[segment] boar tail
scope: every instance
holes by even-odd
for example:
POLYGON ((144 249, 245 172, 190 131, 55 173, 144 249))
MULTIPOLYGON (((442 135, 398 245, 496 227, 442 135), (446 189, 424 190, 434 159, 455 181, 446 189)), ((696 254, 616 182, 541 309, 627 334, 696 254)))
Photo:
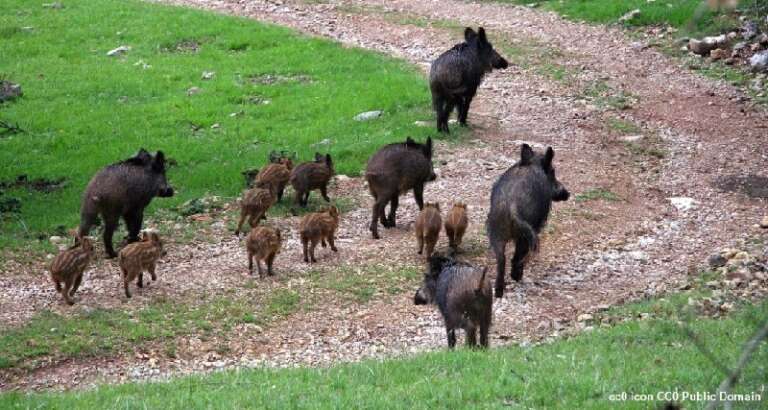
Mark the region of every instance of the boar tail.
POLYGON ((513 216, 513 224, 516 235, 515 234, 516 241, 524 241, 528 246, 528 250, 535 252, 538 248, 538 240, 536 232, 533 229, 526 221, 521 218, 517 216, 513 216))

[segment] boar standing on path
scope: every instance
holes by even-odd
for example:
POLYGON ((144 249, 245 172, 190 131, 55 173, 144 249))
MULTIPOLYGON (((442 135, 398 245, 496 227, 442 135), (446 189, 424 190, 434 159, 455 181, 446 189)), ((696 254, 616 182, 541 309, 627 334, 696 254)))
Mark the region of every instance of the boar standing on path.
POLYGON ((370 229, 374 239, 379 239, 378 226, 379 219, 385 228, 395 228, 399 196, 404 194, 413 189, 414 197, 420 210, 423 209, 423 192, 425 184, 436 179, 432 162, 433 151, 431 138, 428 138, 425 144, 420 144, 408 137, 406 142, 386 145, 380 149, 369 159, 366 170, 365 177, 374 200, 370 229), (390 206, 389 216, 385 218, 385 208, 388 202, 390 206))
POLYGON ((452 349, 456 343, 456 329, 464 329, 466 336, 466 345, 470 347, 477 346, 476 331, 480 330, 480 344, 483 348, 489 346, 488 334, 492 320, 492 307, 493 297, 490 282, 487 277, 487 268, 479 268, 438 255, 433 255, 429 260, 429 268, 424 277, 424 284, 417 292, 414 298, 414 304, 420 305, 436 303, 444 320, 447 334, 448 346, 452 349))
POLYGON ((526 255, 537 248, 538 234, 545 224, 553 201, 566 201, 569 197, 569 192, 556 178, 553 165, 554 151, 550 146, 543 155, 534 152, 528 144, 523 144, 519 161, 500 176, 493 186, 491 197, 491 205, 486 224, 489 241, 496 257, 497 273, 495 289, 497 298, 502 298, 505 286, 505 254, 506 246, 509 241, 515 241, 515 252, 511 262, 511 276, 516 282, 522 279, 526 255))
POLYGON ((449 245, 454 252, 457 251, 458 247, 461 243, 465 232, 468 225, 467 208, 466 204, 457 201, 447 215, 445 222, 445 228, 446 234, 449 240, 449 245))
POLYGON ((319 241, 322 245, 324 248, 327 241, 332 251, 337 252, 334 240, 336 231, 339 223, 339 211, 334 205, 319 212, 307 214, 301 221, 299 227, 299 234, 303 249, 303 257, 305 262, 316 262, 314 251, 319 241))
POLYGON ((125 243, 136 242, 142 227, 144 210, 155 196, 162 197, 170 197, 174 195, 174 189, 167 183, 166 175, 165 156, 161 150, 154 156, 142 148, 134 157, 105 167, 92 178, 87 187, 82 201, 80 226, 78 234, 81 238, 87 235, 100 216, 104 223, 103 240, 108 259, 116 256, 112 242, 114 232, 117 228, 121 217, 125 220, 128 232, 125 243))
POLYGON ((306 162, 297 166, 291 171, 290 178, 290 182, 295 192, 295 203, 303 207, 307 207, 310 191, 319 189, 326 202, 330 202, 327 192, 327 186, 334 173, 332 158, 330 154, 323 155, 316 153, 314 162, 306 162))
POLYGON ((503 69, 508 67, 508 62, 496 52, 491 44, 487 39, 484 28, 480 27, 477 33, 468 26, 465 30, 465 42, 458 44, 438 57, 431 65, 429 80, 432 97, 433 107, 437 116, 437 131, 449 133, 448 119, 454 107, 458 107, 458 122, 462 125, 466 125, 469 108, 472 100, 485 75, 495 69, 503 69))
POLYGON ((156 267, 158 259, 165 254, 162 243, 157 233, 153 232, 144 232, 142 240, 138 242, 127 245, 120 251, 118 261, 121 270, 125 294, 127 298, 131 298, 132 296, 129 290, 129 283, 138 276, 137 285, 139 288, 143 288, 143 272, 148 272, 151 276, 152 281, 156 281, 156 267))
POLYGON ((437 243, 442 226, 442 221, 440 211, 439 203, 427 203, 416 219, 415 230, 418 248, 418 254, 422 255, 426 243, 426 254, 427 258, 431 256, 437 243))
POLYGON ((290 179, 291 171, 293 167, 292 161, 288 158, 281 158, 278 163, 271 163, 265 166, 257 175, 255 179, 255 187, 268 189, 275 193, 278 201, 282 200, 284 190, 290 179))
POLYGON ((259 279, 264 277, 261 263, 262 259, 267 264, 267 275, 272 276, 274 271, 272 269, 275 256, 279 253, 281 244, 281 234, 278 228, 262 226, 257 226, 251 230, 246 239, 246 247, 248 255, 249 274, 253 275, 253 261, 256 260, 259 275, 259 279))
POLYGON ((243 224, 247 217, 249 226, 256 227, 262 219, 266 219, 266 214, 270 207, 275 203, 276 199, 275 193, 271 189, 259 188, 254 188, 245 192, 241 201, 241 215, 234 235, 239 237, 243 224))
POLYGON ((76 235, 75 240, 75 245, 59 253, 52 262, 50 267, 51 277, 57 292, 60 292, 65 302, 69 305, 73 305, 74 301, 71 299, 79 288, 81 283, 84 271, 92 258, 93 252, 93 244, 90 238, 76 235))

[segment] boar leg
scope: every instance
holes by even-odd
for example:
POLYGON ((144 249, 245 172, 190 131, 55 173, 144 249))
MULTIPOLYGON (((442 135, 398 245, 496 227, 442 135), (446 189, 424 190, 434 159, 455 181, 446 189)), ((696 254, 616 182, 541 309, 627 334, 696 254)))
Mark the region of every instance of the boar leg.
POLYGON ((143 221, 143 213, 140 211, 129 213, 123 216, 128 231, 128 235, 126 239, 126 243, 130 243, 138 241, 143 221))
POLYGON ((303 192, 300 191, 294 188, 295 190, 295 197, 294 201, 295 205, 300 206, 302 206, 302 202, 303 192))
POLYGON ((505 285, 505 278, 504 280, 505 270, 506 258, 505 254, 506 242, 499 240, 495 240, 491 243, 496 258, 497 268, 497 272, 495 286, 495 296, 498 298, 502 298, 504 293, 505 285))
POLYGON ((59 279, 53 276, 52 275, 51 279, 55 286, 56 291, 60 293, 61 293, 62 289, 61 283, 60 283, 59 279))
POLYGON ((476 327, 469 325, 465 330, 466 346, 470 347, 474 347, 477 346, 477 331, 476 327))
POLYGON ((467 124, 468 110, 469 112, 470 105, 474 96, 474 93, 469 95, 464 96, 460 101, 458 108, 458 122, 462 125, 466 126, 467 124))
POLYGON ((260 279, 263 279, 264 276, 260 259, 258 257, 256 260, 256 263, 260 279))
POLYGON ((481 320, 480 325, 480 345, 485 348, 489 347, 489 338, 488 340, 490 325, 490 319, 492 316, 492 310, 489 305, 485 312, 485 317, 481 320))
POLYGON ((327 194, 327 188, 326 186, 322 186, 320 189, 322 197, 323 197, 326 202, 330 202, 330 199, 327 194))
POLYGON ((456 337, 455 330, 453 329, 447 329, 447 339, 449 348, 453 349, 455 347, 456 343, 456 337))
MULTIPOLYGON (((391 197, 390 202, 390 208, 388 217, 386 221, 387 223, 383 225, 388 228, 394 228, 396 225, 396 213, 399 203, 399 195, 396 193, 391 197)), ((383 212, 382 215, 383 217, 383 212)))
POLYGON ((65 301, 68 305, 72 305, 75 303, 71 300, 70 296, 70 292, 72 285, 72 278, 68 278, 65 282, 64 288, 62 294, 63 297, 65 301))
POLYGON ((76 293, 80 286, 82 281, 83 275, 83 273, 81 273, 75 278, 73 286, 70 292, 71 297, 72 296, 76 293))
POLYGON ((423 210, 424 205, 423 198, 423 192, 424 186, 422 185, 418 185, 414 187, 414 197, 417 204, 419 208, 419 210, 423 210))
POLYGON ((127 276, 125 276, 124 279, 123 283, 124 285, 124 291, 127 298, 131 298, 132 296, 129 290, 129 280, 127 276))
POLYGON ((302 237, 301 240, 303 248, 303 254, 304 262, 309 262, 308 253, 308 243, 309 239, 305 237, 302 237))
POLYGON ((267 257, 266 261, 267 267, 267 275, 272 276, 273 276, 273 263, 276 256, 276 253, 272 253, 267 257))
POLYGON ((379 239, 380 237, 378 231, 378 220, 380 216, 384 214, 384 210, 387 201, 385 196, 379 196, 373 206, 372 213, 372 219, 370 229, 372 233, 373 239, 379 239))
POLYGON ((448 236, 449 242, 449 247, 455 249, 456 247, 454 236, 455 233, 453 228, 446 225, 445 228, 447 238, 448 236))
POLYGON ((137 286, 139 288, 143 288, 143 271, 141 271, 138 273, 137 286))
POLYGON ((338 252, 338 250, 335 245, 335 242, 334 235, 332 234, 328 236, 328 242, 332 251, 337 252, 338 252))
POLYGON ((525 257, 529 252, 530 247, 528 242, 522 239, 518 239, 515 244, 515 252, 513 257, 511 261, 512 266, 511 275, 512 279, 518 282, 522 279, 525 261, 525 257))
POLYGON ((249 274, 252 275, 253 273, 253 259, 254 255, 249 251, 247 257, 248 255, 248 266, 249 274))
POLYGON ((152 282, 157 280, 156 272, 155 274, 156 267, 156 264, 153 265, 152 265, 147 269, 148 273, 150 273, 152 282))
POLYGON ((118 217, 105 215, 104 220, 105 224, 103 234, 103 238, 104 244, 108 260, 117 256, 117 255, 113 247, 113 238, 114 232, 117 228, 119 221, 118 217))
POLYGON ((318 239, 313 237, 310 241, 309 248, 309 253, 311 262, 313 263, 317 262, 316 258, 315 257, 315 249, 317 245, 318 241, 318 239))

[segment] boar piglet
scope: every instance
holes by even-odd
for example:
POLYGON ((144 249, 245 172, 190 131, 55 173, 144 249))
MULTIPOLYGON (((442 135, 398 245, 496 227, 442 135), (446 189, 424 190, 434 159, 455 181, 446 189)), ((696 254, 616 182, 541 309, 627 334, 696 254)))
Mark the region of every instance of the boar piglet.
POLYGON ((290 158, 280 158, 277 163, 271 163, 262 168, 255 178, 255 185, 256 187, 268 189, 276 193, 277 201, 282 200, 284 190, 290 179, 293 164, 290 158))
POLYGON ((430 257, 434 251, 436 244, 438 240, 442 225, 439 203, 427 203, 417 217, 415 227, 415 232, 417 240, 418 254, 422 254, 426 244, 426 256, 430 257))
POLYGON ((461 202, 456 202, 448 213, 445 220, 445 228, 446 234, 449 240, 449 245, 454 252, 457 251, 458 247, 461 243, 468 224, 467 205, 461 202))
POLYGON ((490 210, 488 214, 486 225, 489 242, 496 256, 497 270, 495 289, 497 298, 503 297, 505 285, 505 252, 507 243, 513 240, 515 244, 515 251, 511 263, 511 277, 516 281, 521 281, 523 274, 524 264, 529 251, 536 250, 538 243, 538 234, 545 225, 553 201, 566 201, 569 197, 569 191, 557 180, 553 165, 554 151, 550 146, 544 154, 535 153, 528 144, 523 144, 519 161, 498 178, 492 187, 490 210))
POLYGON ((256 227, 262 219, 266 219, 266 214, 269 209, 276 201, 276 196, 271 186, 270 189, 260 188, 254 188, 245 192, 241 201, 241 215, 234 235, 239 236, 244 222, 247 217, 250 227, 256 227))
POLYGON ((368 162, 365 175, 371 194, 374 199, 370 229, 374 239, 379 239, 378 226, 379 220, 385 228, 396 227, 396 213, 399 197, 412 189, 419 209, 423 209, 423 192, 425 184, 436 179, 432 162, 433 151, 431 138, 427 138, 426 144, 416 143, 413 139, 407 138, 405 142, 386 145, 373 154, 368 162), (386 217, 385 208, 390 203, 389 215, 386 217))
POLYGON ((273 261, 280 250, 281 242, 281 234, 278 228, 264 226, 255 226, 249 233, 246 239, 246 247, 248 255, 249 274, 253 274, 253 261, 256 260, 259 275, 260 279, 264 277, 261 261, 265 261, 267 268, 267 275, 273 276, 273 261))
POLYGON ((59 253, 53 260, 50 267, 51 279, 55 286, 56 291, 60 293, 66 303, 70 305, 74 304, 72 298, 81 284, 84 272, 93 256, 93 244, 90 238, 76 235, 75 240, 75 245, 59 253))
POLYGON ((143 272, 148 272, 151 276, 152 281, 157 280, 156 271, 156 266, 159 258, 165 254, 162 241, 160 239, 158 234, 154 232, 144 232, 142 240, 125 246, 120 252, 118 258, 118 262, 121 270, 124 289, 127 298, 131 298, 132 296, 129 290, 129 283, 138 277, 137 284, 139 288, 143 288, 143 272))
POLYGON ((306 207, 309 199, 309 195, 312 190, 320 190, 322 196, 326 202, 330 202, 327 192, 327 187, 330 180, 334 173, 333 162, 330 154, 323 155, 316 153, 314 162, 307 162, 297 165, 291 172, 289 181, 295 192, 295 203, 302 207, 306 207))
POLYGON ((161 150, 154 156, 142 148, 134 157, 108 166, 99 171, 90 181, 83 196, 81 210, 81 220, 78 234, 82 237, 87 235, 100 216, 104 223, 103 240, 108 259, 116 256, 112 242, 114 232, 118 226, 120 217, 124 219, 128 232, 125 243, 136 242, 142 227, 144 210, 154 197, 171 197, 175 192, 166 179, 166 171, 165 156, 161 150))
POLYGON ((454 108, 458 106, 458 122, 462 125, 466 125, 467 117, 471 102, 485 74, 495 69, 503 69, 508 67, 508 62, 496 52, 486 36, 484 28, 480 27, 477 33, 467 26, 464 33, 465 42, 458 44, 438 57, 431 65, 429 80, 432 97, 433 107, 436 112, 438 132, 449 133, 448 119, 454 108))
POLYGON ((492 320, 492 304, 493 298, 490 282, 487 277, 487 268, 480 268, 440 255, 434 255, 429 258, 429 265, 427 273, 425 273, 423 286, 419 289, 414 297, 414 304, 419 305, 436 303, 444 320, 446 330, 448 346, 452 349, 456 343, 456 329, 464 329, 466 336, 466 345, 472 347, 477 345, 477 330, 480 330, 480 345, 487 348, 489 344, 488 336, 492 320))
POLYGON ((314 251, 318 242, 320 242, 324 248, 327 241, 332 251, 337 252, 334 240, 336 231, 339 223, 339 211, 334 205, 319 212, 311 213, 304 216, 299 225, 299 234, 303 249, 303 257, 305 262, 316 262, 314 251))

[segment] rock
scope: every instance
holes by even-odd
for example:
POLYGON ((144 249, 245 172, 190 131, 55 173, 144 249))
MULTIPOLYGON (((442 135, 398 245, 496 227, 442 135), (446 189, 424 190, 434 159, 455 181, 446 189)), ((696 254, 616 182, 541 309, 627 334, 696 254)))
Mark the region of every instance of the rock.
POLYGON ((754 54, 750 59, 749 62, 753 70, 758 71, 768 71, 768 50, 754 54))
POLYGON ((379 117, 383 114, 383 111, 377 110, 373 111, 364 112, 359 114, 354 117, 354 120, 359 121, 366 121, 378 118, 379 117))
POLYGON ((746 40, 750 40, 755 37, 759 34, 759 27, 756 21, 745 21, 740 29, 740 33, 742 38, 746 40))
POLYGON ((760 227, 764 229, 768 229, 768 215, 767 215, 765 216, 764 216, 759 225, 760 227))
POLYGON ((711 51, 715 49, 727 45, 727 39, 726 35, 721 35, 714 37, 705 37, 701 40, 694 39, 690 39, 688 45, 688 49, 692 52, 698 55, 708 55, 711 51))
POLYGON ((106 56, 117 56, 125 54, 125 53, 131 49, 131 47, 129 46, 122 45, 118 47, 107 52, 106 56))
POLYGON ((211 71, 204 71, 202 74, 201 79, 204 80, 209 80, 214 78, 215 74, 215 72, 211 71))
POLYGON ((11 81, 0 80, 0 103, 12 100, 22 96, 23 94, 22 90, 20 85, 10 82, 11 81))
POLYGON ((762 46, 768 46, 768 33, 763 33, 756 39, 756 43, 762 46))
POLYGON ((54 2, 52 3, 47 3, 42 5, 43 8, 56 9, 63 9, 64 5, 60 2, 54 2))
POLYGON ((728 58, 728 52, 722 48, 718 48, 713 50, 710 53, 710 58, 714 61, 716 61, 722 59, 728 58))
POLYGON ((215 124, 212 124, 210 128, 213 129, 218 129, 222 126, 218 123, 213 123, 215 124))
POLYGON ((584 322, 593 320, 593 315, 586 313, 578 316, 577 319, 578 322, 584 322))
POLYGON ((56 244, 63 242, 65 239, 60 236, 53 235, 55 236, 51 236, 49 239, 50 242, 56 244))
POLYGON ((644 136, 642 135, 629 135, 627 136, 623 136, 618 139, 624 142, 637 142, 644 138, 644 136))
POLYGON ((708 262, 709 266, 713 268, 717 268, 725 266, 727 262, 726 258, 720 254, 714 254, 710 256, 709 255, 708 262))
POLYGON ((693 199, 688 197, 670 197, 668 199, 673 206, 679 211, 684 212, 694 208, 697 202, 693 199))
POLYGON ((312 147, 318 147, 327 146, 331 144, 331 140, 328 138, 326 138, 316 143, 309 145, 312 147))
POLYGON ((190 96, 198 94, 202 91, 201 90, 199 87, 191 87, 186 91, 188 96, 190 96))
POLYGON ((337 174, 335 177, 336 181, 339 182, 345 182, 350 180, 351 179, 349 176, 342 174, 337 174))
POLYGON ((421 127, 428 127, 432 126, 432 123, 427 121, 416 121, 415 120, 414 125, 421 127))
POLYGON ((635 9, 628 12, 619 18, 618 20, 620 23, 624 23, 628 22, 637 16, 641 13, 640 9, 635 9))

